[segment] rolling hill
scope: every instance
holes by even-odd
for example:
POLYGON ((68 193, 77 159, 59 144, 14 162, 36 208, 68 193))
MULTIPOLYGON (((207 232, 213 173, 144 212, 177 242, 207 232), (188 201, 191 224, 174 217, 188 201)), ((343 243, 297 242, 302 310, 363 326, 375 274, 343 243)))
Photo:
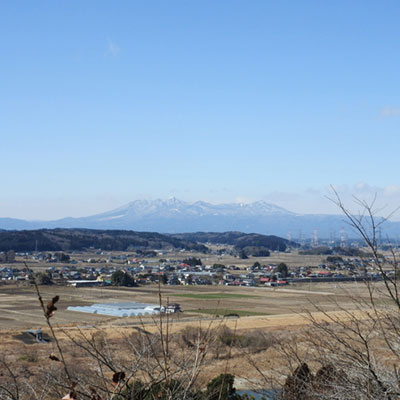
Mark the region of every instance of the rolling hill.
POLYGON ((33 251, 36 249, 39 251, 53 251, 82 250, 90 248, 119 251, 127 251, 152 249, 158 249, 193 250, 207 253, 208 249, 206 246, 188 240, 176 238, 152 232, 141 232, 114 230, 65 229, 42 229, 40 230, 8 231, 0 231, 0 251, 14 250, 18 252, 33 251))

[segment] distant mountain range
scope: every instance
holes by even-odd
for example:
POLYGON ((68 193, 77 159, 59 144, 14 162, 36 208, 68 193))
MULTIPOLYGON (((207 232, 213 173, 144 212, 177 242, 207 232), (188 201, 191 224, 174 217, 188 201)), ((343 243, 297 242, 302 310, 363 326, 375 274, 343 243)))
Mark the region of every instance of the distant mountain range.
MULTIPOLYGON (((30 221, 8 218, 0 218, 0 229, 11 230, 19 230, 49 228, 75 228, 129 230, 166 233, 239 231, 247 233, 259 233, 286 237, 289 231, 293 240, 297 240, 301 237, 308 239, 316 229, 320 238, 339 237, 343 227, 348 237, 358 237, 346 224, 344 216, 340 215, 308 214, 298 214, 272 204, 262 201, 246 204, 238 203, 220 204, 216 205, 201 201, 190 203, 172 198, 165 200, 137 200, 111 211, 91 216, 78 218, 67 218, 51 221, 30 221)), ((388 222, 383 225, 382 235, 397 238, 400 234, 400 222, 388 222)))

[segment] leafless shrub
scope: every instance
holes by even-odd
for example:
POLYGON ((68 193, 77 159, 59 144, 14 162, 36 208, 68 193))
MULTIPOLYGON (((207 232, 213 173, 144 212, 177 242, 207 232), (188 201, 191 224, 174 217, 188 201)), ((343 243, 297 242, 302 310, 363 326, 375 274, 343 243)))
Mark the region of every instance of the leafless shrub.
POLYGON ((377 231, 386 219, 376 217, 375 200, 370 204, 356 199, 357 204, 363 210, 357 215, 352 214, 343 204, 338 194, 334 190, 334 201, 346 217, 349 224, 361 237, 368 248, 368 255, 363 261, 364 271, 371 270, 379 274, 382 280, 377 282, 367 277, 364 284, 369 296, 365 299, 353 294, 351 309, 340 304, 336 299, 331 299, 337 313, 325 311, 319 304, 312 304, 315 310, 307 312, 310 328, 298 341, 302 344, 291 352, 286 350, 286 355, 291 364, 300 366, 288 377, 283 389, 282 398, 286 400, 297 399, 311 400, 322 399, 355 399, 364 400, 383 399, 392 400, 400 398, 399 372, 400 360, 400 307, 399 266, 398 257, 393 248, 387 256, 378 250, 377 231), (318 372, 314 375, 310 370, 309 365, 318 372))

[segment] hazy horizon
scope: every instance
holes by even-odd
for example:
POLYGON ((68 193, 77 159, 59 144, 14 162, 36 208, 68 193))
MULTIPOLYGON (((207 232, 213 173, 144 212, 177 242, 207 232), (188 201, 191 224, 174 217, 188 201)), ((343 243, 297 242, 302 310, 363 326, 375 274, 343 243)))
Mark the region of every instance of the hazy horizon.
MULTIPOLYGON (((317 214, 340 215, 342 214, 338 206, 333 202, 334 198, 334 194, 331 189, 325 196, 327 208, 319 210, 312 207, 313 203, 309 203, 309 207, 302 210, 298 207, 293 208, 285 206, 285 198, 287 203, 292 203, 302 197, 295 194, 283 194, 281 193, 271 194, 271 198, 275 197, 276 199, 282 196, 283 202, 272 201, 267 199, 254 199, 238 198, 233 201, 210 201, 203 199, 190 200, 181 198, 177 196, 170 196, 166 198, 157 198, 143 197, 129 200, 123 203, 115 203, 109 200, 109 207, 102 209, 98 207, 103 202, 97 202, 91 210, 89 204, 87 207, 87 212, 80 214, 54 214, 54 218, 49 216, 53 213, 46 212, 44 217, 28 217, 20 216, 4 215, 0 215, 0 218, 12 218, 21 219, 29 221, 48 221, 66 218, 76 218, 87 217, 107 212, 126 206, 131 202, 145 200, 150 201, 174 199, 191 204, 201 201, 215 205, 224 204, 249 204, 261 201, 277 206, 291 212, 298 214, 317 214)), ((382 203, 383 195, 375 201, 374 209, 378 211, 377 216, 386 216, 395 211, 390 219, 394 221, 399 220, 400 214, 395 207, 390 208, 389 204, 382 203)), ((356 214, 361 210, 354 196, 354 190, 346 192, 342 189, 340 195, 342 200, 349 209, 356 214)), ((372 188, 368 188, 360 193, 359 199, 364 199, 371 203, 374 199, 378 191, 372 192, 372 188)), ((304 193, 304 199, 308 195, 310 200, 314 195, 314 202, 318 199, 314 191, 309 193, 304 193)), ((53 209, 59 209, 55 204, 53 209)))

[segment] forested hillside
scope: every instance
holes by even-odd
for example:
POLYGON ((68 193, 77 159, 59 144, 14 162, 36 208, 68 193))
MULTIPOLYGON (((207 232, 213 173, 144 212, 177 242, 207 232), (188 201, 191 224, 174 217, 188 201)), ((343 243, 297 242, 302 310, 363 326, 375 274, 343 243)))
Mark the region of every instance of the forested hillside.
POLYGON ((194 250, 202 252, 207 252, 207 247, 201 244, 194 243, 187 239, 181 239, 152 232, 141 232, 117 230, 63 229, 43 229, 41 230, 9 231, 0 231, 0 251, 7 251, 11 249, 17 251, 32 251, 36 250, 41 251, 76 250, 83 250, 89 248, 120 251, 129 251, 137 249, 177 249, 194 250))

